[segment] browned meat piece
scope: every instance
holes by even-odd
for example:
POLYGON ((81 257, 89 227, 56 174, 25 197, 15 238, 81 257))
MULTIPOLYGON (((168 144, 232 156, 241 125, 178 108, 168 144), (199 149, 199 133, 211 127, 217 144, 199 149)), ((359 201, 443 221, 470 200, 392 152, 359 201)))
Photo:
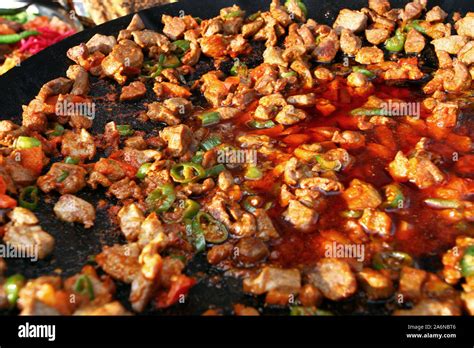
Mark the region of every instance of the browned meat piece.
POLYGON ((443 173, 438 169, 436 165, 432 163, 429 159, 414 157, 409 160, 408 167, 408 177, 410 181, 416 184, 418 188, 423 189, 431 186, 435 184, 443 182, 445 178, 443 173))
POLYGON ((374 10, 377 14, 382 15, 390 10, 391 6, 390 7, 390 2, 387 0, 369 0, 368 4, 370 9, 374 10))
POLYGON ((260 262, 264 260, 269 254, 269 249, 263 241, 258 238, 252 237, 244 237, 236 244, 234 249, 237 261, 246 267, 251 267, 260 262))
POLYGON ((283 52, 283 49, 278 47, 267 47, 265 51, 263 53, 263 58, 265 63, 271 64, 275 64, 280 65, 286 67, 288 66, 288 62, 284 60, 282 56, 283 52))
MULTIPOLYGON (((328 82, 333 80, 335 76, 334 75, 329 69, 322 67, 317 67, 314 71, 314 75, 318 80, 328 82)), ((350 53, 346 52, 344 53, 348 54, 350 53)))
POLYGON ((232 7, 222 8, 220 11, 220 18, 222 21, 223 33, 227 35, 233 35, 238 34, 243 24, 245 13, 239 6, 233 5, 232 7))
POLYGON ((258 18, 254 21, 249 23, 244 24, 242 27, 242 35, 246 38, 252 36, 256 33, 264 26, 265 22, 262 18, 258 18))
POLYGON ((54 247, 55 242, 53 237, 42 229, 37 218, 30 210, 20 207, 16 207, 9 215, 11 221, 5 225, 5 233, 3 237, 4 242, 9 246, 23 253, 27 253, 32 257, 43 259, 51 253, 54 247))
POLYGON ((302 305, 306 307, 317 306, 319 306, 323 300, 323 296, 320 290, 315 287, 314 285, 310 284, 305 284, 301 289, 299 295, 299 299, 302 305))
POLYGON ((147 116, 152 120, 166 123, 167 125, 174 126, 178 125, 181 121, 175 114, 161 103, 157 102, 150 103, 148 106, 147 116))
POLYGON ((459 92, 463 90, 466 90, 470 88, 472 79, 469 70, 466 65, 457 59, 453 59, 453 69, 452 74, 447 74, 443 80, 443 84, 444 90, 451 92, 459 92))
POLYGON ((400 278, 399 288, 399 292, 403 295, 405 301, 415 301, 419 300, 422 295, 422 287, 424 283, 427 279, 428 274, 426 271, 404 266, 401 271, 400 278))
POLYGON ((346 54, 351 56, 355 56, 358 51, 362 46, 362 44, 361 39, 350 30, 348 29, 342 29, 341 32, 340 38, 340 42, 341 50, 346 54))
POLYGON ((459 52, 458 54, 458 58, 461 62, 467 66, 474 64, 474 41, 471 41, 465 45, 459 52))
MULTIPOLYGON (((366 75, 363 74, 359 72, 353 72, 348 76, 347 77, 347 85, 353 87, 357 88, 360 87, 365 87, 369 86, 369 81, 366 75)), ((339 134, 338 132, 338 137, 342 137, 339 134)), ((343 138, 341 140, 344 142, 343 138)), ((334 138, 333 141, 335 141, 334 138)))
POLYGON ((344 188, 342 184, 336 180, 330 178, 320 177, 314 177, 310 178, 305 178, 300 180, 300 187, 304 189, 318 190, 323 193, 330 193, 342 191, 344 188))
POLYGON ((91 304, 84 306, 75 311, 72 315, 81 316, 123 316, 130 315, 130 312, 127 311, 119 301, 114 301, 109 303, 101 305, 97 305, 91 304))
POLYGON ((370 268, 365 268, 357 274, 357 276, 359 283, 369 299, 373 300, 377 300, 384 299, 391 297, 394 292, 394 288, 392 280, 388 276, 383 273, 379 271, 374 270, 370 268))
POLYGON ((132 32, 132 36, 136 44, 141 47, 144 48, 158 47, 160 52, 168 53, 171 49, 171 44, 167 37, 154 31, 145 29, 146 30, 134 31, 132 32))
POLYGON ((72 60, 76 63, 79 64, 89 56, 89 50, 86 45, 87 44, 81 43, 80 45, 70 48, 67 52, 67 57, 72 60))
POLYGON ((91 54, 98 51, 106 55, 113 51, 113 47, 117 44, 116 40, 114 36, 107 36, 100 34, 95 34, 86 44, 89 53, 91 54))
MULTIPOLYGON (((270 12, 273 18, 281 25, 285 27, 292 23, 292 19, 290 14, 288 14, 287 9, 283 6, 281 6, 279 1, 273 1, 270 5, 270 12)), ((289 7, 292 8, 291 6, 289 3, 289 7)))
POLYGON ((205 74, 201 77, 202 81, 201 91, 202 91, 206 99, 212 106, 217 107, 221 106, 222 101, 225 100, 229 92, 229 90, 225 83, 219 79, 219 73, 215 71, 210 72, 205 74))
POLYGON ((129 284, 131 283, 140 269, 138 261, 140 250, 135 242, 130 244, 120 245, 116 244, 112 246, 105 246, 100 254, 97 255, 95 259, 97 263, 107 274, 116 279, 129 284))
POLYGON ((368 208, 376 209, 382 202, 382 198, 376 189, 372 185, 362 181, 358 179, 353 179, 350 184, 349 188, 344 191, 343 196, 350 210, 362 210, 368 208))
POLYGON ((474 314, 474 292, 464 292, 461 294, 461 298, 467 311, 470 316, 473 316, 474 314))
POLYGON ((22 116, 22 126, 28 129, 33 131, 37 131, 41 132, 46 130, 48 121, 46 114, 43 111, 43 102, 37 99, 33 99, 27 106, 23 105, 22 107, 23 111, 22 116))
POLYGON ((234 314, 237 316, 259 316, 260 314, 258 310, 256 308, 242 305, 243 304, 235 304, 234 307, 234 314))
POLYGON ((125 177, 125 172, 117 161, 110 159, 106 158, 102 158, 94 164, 93 170, 88 179, 88 184, 95 188, 97 187, 97 184, 101 184, 102 186, 106 187, 110 186, 113 182, 117 181, 125 177))
POLYGON ((293 105, 287 105, 282 108, 282 110, 276 115, 275 120, 279 123, 285 125, 292 125, 306 119, 307 115, 306 114, 303 110, 295 108, 293 105))
POLYGON ((257 232, 256 236, 264 241, 269 241, 267 240, 278 238, 279 235, 265 209, 255 209, 254 213, 253 213, 256 219, 258 232, 257 232))
POLYGON ((135 81, 126 86, 122 87, 122 92, 120 96, 120 101, 129 101, 139 99, 146 95, 147 90, 145 84, 139 81, 135 81))
POLYGON ((203 37, 199 41, 201 48, 203 54, 209 57, 216 59, 222 58, 226 56, 228 52, 228 46, 230 42, 229 38, 226 37, 220 34, 215 34, 215 35, 203 37))
POLYGON ((384 58, 384 55, 382 50, 375 46, 371 47, 362 47, 357 53, 355 57, 355 59, 358 63, 363 64, 372 64, 379 63, 383 62, 384 58))
POLYGON ((287 102, 298 107, 310 107, 315 105, 317 100, 316 95, 313 93, 309 93, 307 94, 302 94, 289 96, 287 99, 287 102))
POLYGON ((192 103, 184 98, 176 97, 177 98, 172 98, 166 99, 163 103, 163 105, 167 108, 175 115, 184 115, 190 112, 192 108, 192 103))
POLYGON ((374 45, 378 45, 386 41, 390 36, 390 30, 389 30, 385 28, 373 28, 369 29, 366 29, 365 32, 366 37, 368 42, 374 45))
POLYGON ((73 85, 73 81, 67 78, 62 77, 55 79, 48 82, 42 86, 37 96, 37 99, 44 102, 47 98, 51 96, 55 96, 61 94, 68 94, 71 89, 73 85))
POLYGON ((294 226, 295 228, 304 232, 310 232, 317 222, 319 215, 316 211, 304 205, 296 200, 290 200, 287 210, 283 214, 283 218, 294 226))
POLYGON ((68 78, 74 81, 72 89, 69 94, 84 96, 88 94, 89 90, 89 77, 88 73, 84 68, 79 65, 71 65, 68 69, 66 73, 68 78))
POLYGON ((411 29, 408 33, 406 37, 405 46, 404 44, 405 52, 408 53, 419 53, 424 49, 425 45, 425 39, 423 35, 416 30, 415 29, 411 29))
POLYGON ((85 187, 86 183, 85 179, 86 171, 82 167, 72 164, 58 163, 54 163, 47 174, 38 178, 37 184, 42 191, 48 193, 55 190, 62 194, 66 194, 68 193, 73 194, 85 187))
POLYGON ((18 308, 21 310, 20 315, 29 315, 46 316, 71 314, 69 313, 61 313, 58 308, 54 306, 55 303, 58 299, 58 305, 68 305, 65 303, 60 303, 61 301, 58 296, 57 297, 61 284, 61 278, 53 276, 41 276, 41 277, 28 281, 23 288, 19 291, 18 308))
POLYGON ((433 299, 424 299, 421 301, 411 309, 407 310, 398 310, 394 312, 394 315, 400 316, 404 315, 423 316, 450 316, 461 315, 461 310, 457 304, 453 301, 448 300, 444 301, 433 299))
POLYGON ((191 96, 191 92, 189 91, 187 87, 179 85, 174 83, 166 82, 155 82, 153 89, 155 93, 158 97, 163 99, 175 97, 184 98, 191 96))
POLYGON ((426 13, 426 21, 431 22, 441 22, 445 20, 448 15, 441 7, 437 6, 436 6, 426 13))
MULTIPOLYGON (((361 132, 355 131, 345 131, 341 132, 337 131, 333 134, 332 141, 336 143, 341 144, 341 146, 345 148, 352 149, 360 148, 365 146, 365 136, 361 132)), ((353 84, 356 84, 355 81, 352 81, 353 84)), ((348 77, 348 83, 350 82, 348 77)), ((356 83, 360 85, 362 83, 356 83)))
POLYGON ((81 129, 77 131, 66 131, 63 136, 61 150, 62 156, 69 156, 81 160, 93 159, 96 153, 96 148, 95 144, 94 139, 85 129, 81 129))
POLYGON ((134 203, 123 206, 120 210, 117 215, 119 222, 120 227, 122 232, 128 241, 136 241, 140 233, 141 224, 145 219, 143 212, 141 211, 135 203, 134 203))
MULTIPOLYGON (((13 158, 9 157, 4 159, 4 166, 0 166, 0 170, 5 171, 7 175, 3 177, 7 183, 10 182, 10 188, 15 184, 23 186, 31 185, 36 181, 38 174, 29 169, 22 166, 20 162, 16 161, 13 154, 13 158), (10 178, 11 182, 6 178, 6 176, 10 178)), ((9 191, 14 192, 14 186, 12 190, 9 191)))
POLYGON ((160 137, 167 142, 167 149, 171 156, 178 157, 184 155, 188 149, 191 143, 192 139, 192 133, 189 127, 185 125, 179 125, 166 127, 160 132, 160 137))
POLYGON ((316 58, 317 61, 323 63, 328 63, 332 61, 335 57, 340 47, 338 35, 335 30, 330 29, 330 28, 325 26, 321 26, 318 31, 320 39, 316 47, 312 52, 312 56, 316 58))
POLYGON ((435 48, 436 51, 440 50, 445 51, 450 54, 458 54, 461 49, 466 45, 468 41, 466 37, 458 35, 452 35, 452 36, 440 38, 437 39, 432 41, 431 42, 435 48))
POLYGON ((468 38, 474 39, 474 16, 466 16, 455 23, 455 28, 457 31, 458 35, 465 36, 470 37, 468 38))
POLYGON ((419 1, 415 1, 407 3, 405 6, 404 10, 401 12, 400 17, 403 21, 409 21, 407 20, 418 18, 426 5, 424 7, 419 1))
POLYGON ((353 295, 357 289, 357 285, 356 278, 347 262, 338 259, 330 258, 326 258, 319 260, 314 270, 308 274, 309 281, 322 292, 325 297, 333 301, 339 301, 347 298, 353 295))
POLYGON ((137 14, 133 15, 133 16, 131 21, 127 27, 126 30, 134 31, 137 30, 141 30, 145 29, 145 26, 140 16, 140 15, 137 14))
POLYGON ((61 196, 57 203, 55 205, 53 209, 56 215, 60 220, 73 223, 76 222, 81 223, 87 228, 91 228, 94 224, 95 216, 95 209, 93 205, 86 201, 80 198, 70 194, 66 194, 61 196))
POLYGON ((232 244, 228 243, 223 243, 225 244, 217 245, 213 246, 208 252, 207 254, 207 258, 208 262, 212 265, 214 265, 218 264, 231 256, 234 247, 232 244))
POLYGON ((283 269, 265 266, 257 276, 244 279, 243 284, 244 292, 258 295, 263 294, 272 290, 285 290, 291 293, 297 293, 301 287, 301 277, 300 272, 296 269, 283 269))
POLYGON ((339 13, 332 27, 336 30, 337 34, 341 33, 342 29, 347 29, 355 33, 361 32, 366 28, 367 24, 367 17, 363 12, 347 9, 342 9, 339 13))
POLYGON ((306 21, 306 17, 304 13, 296 0, 291 0, 286 2, 285 3, 285 4, 287 7, 288 12, 293 15, 294 18, 301 22, 305 22, 306 21))
POLYGON ((138 199, 141 197, 142 192, 140 188, 135 181, 131 180, 127 177, 114 183, 109 187, 107 193, 114 195, 117 199, 122 200, 129 198, 133 198, 138 199))
POLYGON ((185 65, 193 66, 197 64, 199 61, 201 53, 201 49, 199 44, 196 40, 192 40, 190 43, 190 48, 184 55, 181 59, 181 62, 185 65))
POLYGON ((162 23, 164 24, 163 33, 169 38, 174 41, 181 38, 184 33, 187 29, 185 20, 181 17, 174 17, 167 15, 163 15, 162 18, 162 23))
POLYGON ((128 40, 122 40, 116 45, 114 47, 111 53, 106 57, 104 59, 101 64, 103 71, 106 76, 113 77, 119 84, 123 85, 127 79, 127 75, 137 74, 142 66, 144 57, 140 47, 132 41, 128 40))
POLYGON ((365 209, 363 214, 359 221, 360 225, 370 234, 374 234, 378 235, 383 238, 388 238, 392 231, 392 224, 390 216, 384 212, 382 212, 372 209, 365 209))

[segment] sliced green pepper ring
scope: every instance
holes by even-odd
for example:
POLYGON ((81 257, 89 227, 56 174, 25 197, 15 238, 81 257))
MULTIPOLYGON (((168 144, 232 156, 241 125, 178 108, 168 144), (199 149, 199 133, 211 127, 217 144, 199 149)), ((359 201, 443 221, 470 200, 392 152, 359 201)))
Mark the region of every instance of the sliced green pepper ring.
POLYGON ((187 199, 184 204, 184 208, 183 217, 185 219, 191 219, 199 212, 200 208, 200 204, 197 202, 191 199, 187 199))
POLYGON ((136 174, 136 177, 141 180, 145 179, 150 168, 152 164, 150 163, 143 163, 139 168, 136 174))
POLYGON ((206 243, 202 230, 195 230, 193 227, 193 220, 191 219, 184 219, 185 226, 186 230, 186 234, 189 241, 194 247, 197 253, 204 251, 206 246, 206 243))
POLYGON ((460 262, 461 272, 464 277, 467 277, 474 276, 474 246, 470 246, 465 249, 463 257, 460 262))
POLYGON ((13 307, 14 307, 18 299, 20 290, 24 286, 25 282, 25 278, 23 275, 19 274, 15 274, 7 278, 6 282, 4 284, 5 293, 6 293, 8 302, 12 308, 13 307))
POLYGON ((170 171, 171 176, 175 182, 184 183, 189 183, 204 178, 206 174, 206 171, 200 164, 191 162, 187 162, 185 163, 180 163, 173 166, 170 171))
POLYGON ((325 159, 322 155, 316 155, 315 158, 319 165, 320 165, 321 169, 328 171, 339 171, 342 167, 342 163, 338 160, 329 160, 325 159))
POLYGON ((220 222, 215 219, 209 214, 201 211, 194 218, 192 222, 192 228, 195 233, 202 234, 207 242, 214 244, 219 244, 227 240, 228 236, 228 232, 226 227, 220 222))
POLYGON ((174 202, 176 198, 175 191, 173 185, 168 183, 161 186, 156 189, 149 194, 145 200, 150 210, 154 211, 158 213, 168 211, 174 202))
POLYGON ((413 258, 408 254, 404 252, 398 251, 386 251, 384 252, 379 252, 373 256, 373 266, 375 270, 388 269, 398 271, 404 266, 413 266, 413 258))
POLYGON ((23 189, 20 194, 19 201, 20 206, 27 209, 31 210, 35 210, 37 208, 39 200, 39 191, 37 187, 35 186, 28 186, 23 189))
POLYGON ((87 295, 91 301, 95 298, 93 285, 90 279, 87 275, 82 275, 77 278, 73 288, 74 291, 84 295, 87 295))

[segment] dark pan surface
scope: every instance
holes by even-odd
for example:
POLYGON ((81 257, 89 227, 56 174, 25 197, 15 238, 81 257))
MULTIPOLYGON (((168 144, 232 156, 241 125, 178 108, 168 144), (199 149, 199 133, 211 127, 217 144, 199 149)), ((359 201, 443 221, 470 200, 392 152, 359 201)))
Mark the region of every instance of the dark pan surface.
MULTIPOLYGON (((35 214, 40 218, 42 227, 55 237, 56 245, 52 256, 45 260, 34 263, 23 259, 8 259, 8 274, 23 273, 28 279, 42 275, 59 273, 65 277, 75 274, 86 264, 89 256, 99 253, 104 245, 125 242, 118 228, 111 223, 106 209, 98 209, 95 227, 87 230, 80 226, 64 223, 55 218, 52 208, 59 195, 42 196, 42 203, 35 214)), ((68 66, 72 63, 66 56, 67 49, 87 40, 96 33, 115 35, 129 24, 131 16, 126 16, 77 34, 43 51, 22 63, 21 67, 15 68, 0 78, 1 108, 0 119, 13 119, 16 123, 21 123, 21 106, 33 99, 43 84, 59 76, 64 76, 68 66)), ((203 274, 198 284, 191 290, 186 303, 177 305, 164 311, 154 310, 150 307, 144 314, 198 315, 210 307, 223 308, 227 314, 232 310, 232 304, 238 302, 260 307, 261 300, 242 293, 240 281, 233 278, 224 277, 217 271, 209 267, 204 255, 199 255, 188 265, 188 274, 203 274)), ((185 0, 176 3, 143 11, 139 13, 149 29, 161 29, 161 15, 165 13, 170 15, 189 14, 203 18, 217 16, 221 8, 237 4, 248 13, 267 9, 270 1, 230 0, 185 0)), ((160 130, 161 124, 144 125, 135 121, 134 115, 144 109, 143 102, 118 105, 100 98, 96 106, 96 116, 92 133, 102 133, 106 123, 111 121, 131 123, 135 128, 152 132, 160 130)), ((340 9, 345 8, 359 9, 368 5, 366 0, 305 0, 309 11, 309 17, 326 24, 332 23, 340 9)), ((391 302, 369 303, 362 297, 356 297, 349 301, 336 304, 327 304, 328 308, 339 314, 386 314, 390 312, 391 302)), ((465 13, 470 9, 470 1, 450 0, 429 1, 428 8, 438 5, 451 14, 455 11, 465 13)), ((118 86, 114 82, 92 79, 92 95, 98 97, 114 91, 118 86)), ((263 45, 255 44, 253 54, 243 58, 251 67, 260 64, 263 45)), ((90 202, 96 202, 104 198, 105 190, 87 190, 78 194, 90 202)), ((128 308, 129 285, 117 283, 117 298, 128 308)), ((198 79, 200 75, 213 68, 211 62, 204 59, 197 67, 197 72, 191 79, 198 79)), ((286 313, 274 308, 262 308, 263 313, 274 314, 286 313)), ((437 268, 436 260, 426 259, 426 268, 437 268)), ((392 7, 401 7, 408 1, 392 0, 392 7)), ((203 103, 198 96, 194 96, 193 104, 203 103)), ((145 101, 151 101, 155 96, 150 92, 145 101)), ((227 67, 223 63, 223 71, 227 67)))

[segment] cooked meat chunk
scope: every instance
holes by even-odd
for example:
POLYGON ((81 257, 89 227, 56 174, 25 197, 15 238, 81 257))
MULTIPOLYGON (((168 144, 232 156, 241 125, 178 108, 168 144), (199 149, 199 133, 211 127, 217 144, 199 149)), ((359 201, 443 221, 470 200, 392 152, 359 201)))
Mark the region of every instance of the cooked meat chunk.
POLYGON ((349 266, 345 261, 332 258, 326 258, 319 260, 314 270, 308 274, 309 281, 322 292, 325 297, 333 301, 339 301, 347 298, 353 295, 357 289, 357 285, 356 278, 349 266))
POLYGON ((30 253, 31 257, 36 257, 40 259, 43 259, 51 253, 54 247, 54 238, 42 229, 36 216, 30 210, 20 207, 16 207, 9 215, 11 220, 5 227, 5 233, 3 237, 4 242, 11 247, 22 252, 30 253))
POLYGON ((344 188, 342 184, 336 180, 330 178, 320 177, 314 177, 310 178, 304 178, 300 180, 300 187, 304 189, 318 190, 323 193, 338 192, 343 190, 344 188))
POLYGON ((263 56, 264 62, 270 64, 274 64, 286 67, 288 66, 288 62, 284 60, 282 56, 284 50, 278 47, 267 47, 265 51, 263 52, 263 56))
POLYGON ((21 310, 20 315, 53 316, 51 315, 70 314, 69 312, 64 312, 64 309, 67 308, 67 303, 65 303, 65 296, 59 297, 59 289, 61 284, 61 280, 59 277, 49 276, 40 276, 42 277, 30 280, 21 289, 19 293, 18 304, 19 309, 21 310), (60 306, 65 306, 61 313, 59 309, 60 306))
POLYGON ((93 205, 86 201, 80 198, 70 194, 66 194, 61 196, 57 203, 55 205, 53 209, 56 215, 60 220, 73 223, 76 222, 81 223, 87 228, 91 228, 94 224, 95 216, 95 209, 93 205))
POLYGON ((174 126, 178 125, 181 121, 174 113, 160 102, 154 102, 148 105, 147 115, 151 120, 156 121, 163 122, 170 126, 174 126))
POLYGON ((400 276, 399 291, 404 297, 405 300, 419 300, 422 294, 422 288, 423 284, 426 280, 428 275, 425 271, 405 266, 402 268, 400 276))
POLYGON ((189 127, 185 125, 178 125, 164 128, 160 133, 160 137, 167 142, 167 149, 171 156, 178 157, 184 155, 188 149, 191 143, 192 137, 192 133, 189 127))
POLYGON ((468 38, 474 39, 474 16, 466 16, 455 23, 455 28, 458 34, 458 35, 463 36, 470 37, 468 38))
POLYGON ((105 55, 109 54, 113 49, 116 44, 116 40, 114 36, 107 36, 100 34, 95 34, 86 44, 89 53, 91 54, 98 51, 99 52, 104 54, 105 55))
POLYGON ((387 0, 369 0, 368 4, 370 9, 374 10, 377 14, 382 15, 390 10, 391 6, 390 7, 390 2, 387 0))
POLYGON ((366 28, 367 22, 367 17, 363 12, 347 9, 342 9, 339 13, 333 25, 333 27, 339 35, 343 29, 347 29, 355 33, 361 32, 366 28))
POLYGON ((147 48, 158 47, 160 51, 166 53, 170 51, 170 43, 167 37, 154 31, 145 29, 146 30, 134 31, 131 33, 135 43, 139 46, 143 48, 147 48))
POLYGON ((466 37, 458 35, 453 35, 448 37, 439 38, 435 40, 431 41, 431 43, 435 48, 436 51, 445 51, 450 54, 458 54, 461 49, 466 45, 468 41, 466 37))
POLYGON ((351 182, 349 187, 344 191, 343 196, 350 210, 361 210, 369 208, 375 209, 382 203, 382 199, 380 195, 376 189, 370 184, 362 181, 358 179, 353 179, 351 182))
POLYGON ((128 40, 123 40, 114 46, 112 52, 101 62, 102 69, 106 76, 113 77, 119 84, 123 85, 127 80, 127 75, 137 74, 142 66, 144 57, 140 47, 132 41, 128 40))
POLYGON ((347 78, 347 82, 348 86, 355 87, 355 88, 362 87, 366 87, 369 85, 369 81, 366 75, 363 74, 359 72, 352 72, 347 78))
POLYGON ((307 117, 306 113, 303 110, 295 108, 293 105, 287 105, 282 108, 282 110, 275 116, 275 121, 284 125, 292 125, 299 122, 303 120, 307 117))
POLYGON ((362 47, 362 43, 361 39, 350 30, 348 29, 343 29, 341 30, 340 39, 340 46, 342 51, 346 54, 351 56, 355 56, 360 48, 362 47))
POLYGON ((416 30, 415 29, 411 29, 407 34, 404 48, 405 48, 405 52, 410 53, 419 53, 424 49, 425 45, 425 39, 423 35, 416 30))
POLYGON ((407 310, 398 310, 393 313, 399 316, 403 315, 424 316, 451 316, 460 315, 461 311, 458 305, 454 302, 449 300, 443 301, 438 300, 434 299, 423 299, 411 309, 407 310))
POLYGON ((114 301, 103 305, 87 305, 76 310, 73 315, 88 316, 120 316, 131 315, 123 306, 119 301, 114 301))
POLYGON ((121 200, 129 198, 133 198, 140 199, 142 191, 135 181, 131 180, 127 177, 111 184, 107 192, 115 196, 116 198, 121 200))
POLYGON ((442 21, 449 15, 444 11, 443 11, 441 7, 437 6, 434 7, 426 13, 426 21, 431 22, 437 22, 442 21))
POLYGON ((245 266, 249 266, 250 267, 263 260, 270 254, 268 248, 264 242, 258 238, 252 237, 244 237, 235 245, 234 250, 238 261, 245 266))
POLYGON ((273 224, 272 220, 264 209, 255 209, 254 213, 253 213, 256 219, 257 225, 257 229, 258 231, 256 235, 259 238, 264 241, 269 241, 267 240, 278 238, 279 234, 273 224))
POLYGON ((307 93, 309 94, 305 94, 293 95, 288 97, 287 100, 288 103, 296 106, 297 107, 310 107, 315 105, 317 100, 316 95, 313 93, 307 93))
POLYGON ((223 58, 228 52, 228 46, 230 42, 228 38, 220 34, 216 34, 214 35, 201 38, 199 42, 201 47, 202 53, 207 56, 216 59, 223 58))
POLYGON ((465 45, 459 52, 458 55, 458 59, 467 66, 474 64, 474 41, 471 41, 465 45))
POLYGON ((36 98, 41 101, 45 101, 48 97, 57 95, 61 94, 65 94, 69 93, 72 87, 74 82, 70 79, 61 77, 50 81, 43 85, 40 90, 36 98))
POLYGON ((92 159, 96 154, 96 148, 95 144, 94 139, 85 129, 81 129, 78 131, 66 131, 63 136, 61 151, 63 156, 69 156, 76 159, 83 160, 92 159))
POLYGON ((414 1, 406 4, 404 10, 401 12, 400 17, 403 21, 409 21, 407 20, 418 18, 426 5, 424 6, 418 1, 414 1))
POLYGON ((122 232, 128 241, 135 241, 139 237, 141 225, 145 218, 143 213, 135 203, 134 203, 123 206, 120 210, 117 215, 119 220, 119 224, 122 232))
POLYGON ((290 200, 287 210, 283 214, 284 219, 293 225, 295 228, 304 232, 309 232, 313 228, 316 223, 318 219, 319 215, 316 211, 308 207, 296 200, 290 200))
MULTIPOLYGON (((368 42, 374 45, 378 45, 386 41, 390 36, 390 30, 389 30, 385 28, 374 28, 370 29, 366 29, 365 32, 366 37, 368 42)), ((342 38, 342 33, 341 36, 342 38)))
POLYGON ((85 176, 87 172, 82 167, 72 164, 58 163, 54 163, 47 174, 38 178, 37 183, 40 189, 44 192, 48 193, 55 190, 62 194, 73 194, 79 191, 86 186, 85 176))
POLYGON ((146 87, 142 82, 138 81, 134 81, 127 86, 122 87, 122 92, 120 95, 120 101, 127 101, 136 100, 141 98, 145 95, 147 91, 146 87))
POLYGON ((388 238, 390 235, 392 227, 392 224, 390 216, 384 212, 382 212, 372 209, 365 209, 363 214, 359 221, 362 227, 370 234, 374 234, 378 235, 383 238, 388 238))
POLYGON ((131 244, 120 245, 116 244, 112 246, 105 246, 100 254, 97 255, 95 259, 98 265, 108 274, 115 279, 119 280, 128 284, 132 282, 136 275, 140 270, 138 259, 140 252, 137 243, 129 243, 131 244))
POLYGON ((374 45, 373 47, 364 47, 359 50, 358 51, 355 57, 355 59, 358 63, 363 64, 372 64, 379 63, 383 62, 384 58, 383 51, 374 45))
POLYGON ((257 276, 244 279, 243 285, 244 289, 244 292, 251 293, 257 295, 263 294, 272 290, 285 290, 290 293, 292 292, 297 293, 301 286, 301 277, 300 272, 296 269, 283 269, 265 266, 257 276))
POLYGON ((357 276, 359 283, 363 289, 367 294, 368 298, 372 300, 377 300, 389 298, 394 292, 394 288, 392 280, 388 276, 383 273, 379 271, 374 270, 370 268, 365 268, 357 274, 357 276))
POLYGON ((182 37, 182 36, 186 30, 187 29, 185 20, 181 17, 174 17, 167 15, 163 15, 162 18, 162 23, 164 24, 163 33, 167 36, 172 40, 176 40, 182 37))
POLYGON ((67 70, 66 74, 68 78, 74 81, 70 94, 76 95, 83 96, 87 95, 90 89, 89 86, 89 77, 88 73, 84 68, 79 65, 71 65, 67 70))

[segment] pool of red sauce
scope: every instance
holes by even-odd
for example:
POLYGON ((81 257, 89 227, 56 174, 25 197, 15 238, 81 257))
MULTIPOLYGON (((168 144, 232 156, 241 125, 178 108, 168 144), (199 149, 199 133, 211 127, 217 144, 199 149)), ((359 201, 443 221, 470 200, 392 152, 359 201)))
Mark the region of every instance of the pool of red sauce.
MULTIPOLYGON (((453 225, 439 218, 436 211, 425 206, 423 201, 435 187, 422 191, 410 183, 403 183, 404 191, 411 203, 402 218, 414 226, 409 235, 398 235, 396 227, 400 219, 399 213, 390 213, 394 233, 388 241, 397 250, 405 251, 416 257, 439 254, 451 246, 459 232, 453 225)), ((311 232, 303 233, 296 230, 282 219, 283 208, 277 205, 268 212, 282 237, 271 245, 271 261, 284 267, 312 264, 324 255, 321 232, 334 230, 345 233, 342 227, 344 220, 339 216, 339 212, 348 208, 341 195, 327 196, 327 208, 320 214, 319 221, 311 232)), ((381 187, 394 181, 385 168, 392 159, 382 159, 374 156, 365 149, 349 150, 350 154, 356 158, 355 165, 339 175, 346 188, 352 179, 357 178, 372 184, 382 193, 381 187)), ((330 126, 345 130, 358 130, 354 117, 349 115, 349 111, 361 106, 367 101, 367 97, 352 97, 350 103, 345 104, 334 102, 337 107, 336 112, 325 118, 315 109, 306 109, 310 117, 299 125, 298 133, 309 134, 309 143, 320 141, 311 130, 315 127, 330 126)), ((398 123, 391 132, 386 130, 378 135, 371 131, 365 132, 366 144, 371 142, 384 144, 392 150, 392 158, 399 149, 407 153, 424 136, 430 137, 426 131, 409 127, 398 128, 398 123)), ((421 101, 420 92, 406 87, 395 87, 377 83, 374 95, 380 98, 397 98, 406 101, 421 101)), ((445 143, 436 141, 430 149, 443 157, 444 162, 441 167, 449 180, 451 176, 450 169, 453 164, 451 157, 454 148, 445 143)), ((280 181, 269 173, 264 177, 263 186, 255 190, 271 201, 278 202, 277 196, 270 190, 280 181)), ((321 98, 325 96, 320 87, 315 91, 321 98)), ((251 105, 249 111, 255 110, 256 105, 251 105)), ((471 130, 460 130, 471 134, 471 130)), ((426 117, 422 110, 421 118, 426 117)), ((293 148, 289 147, 288 152, 292 152, 293 148)))

